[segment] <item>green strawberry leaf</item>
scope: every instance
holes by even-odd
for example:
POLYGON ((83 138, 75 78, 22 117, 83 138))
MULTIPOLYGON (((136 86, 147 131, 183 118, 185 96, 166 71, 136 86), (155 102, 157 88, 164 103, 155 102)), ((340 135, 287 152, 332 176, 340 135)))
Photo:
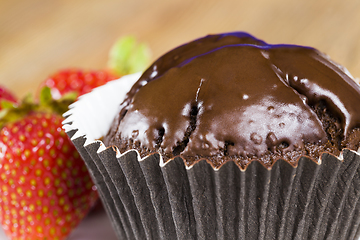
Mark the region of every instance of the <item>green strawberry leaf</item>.
POLYGON ((9 110, 6 108, 4 110, 4 108, 0 110, 0 127, 1 125, 1 119, 3 119, 7 114, 9 110))
POLYGON ((50 88, 46 86, 40 90, 39 102, 35 102, 31 94, 26 95, 22 101, 18 104, 14 104, 5 102, 0 103, 5 107, 0 112, 0 129, 5 125, 9 123, 14 122, 22 118, 31 112, 37 111, 38 112, 43 112, 56 113, 61 115, 68 110, 68 106, 73 103, 76 99, 78 95, 76 92, 70 92, 66 94, 60 99, 53 99, 50 88))
POLYGON ((61 98, 62 101, 71 101, 73 102, 78 98, 79 94, 77 91, 70 91, 72 92, 68 92, 64 94, 61 98))
POLYGON ((130 57, 129 58, 128 69, 129 67, 129 73, 135 73, 140 71, 144 71, 147 66, 148 68, 148 66, 150 62, 150 52, 148 46, 144 44, 139 44, 134 50, 130 57))
POLYGON ((52 99, 51 89, 47 86, 46 86, 42 88, 40 94, 39 101, 40 99, 40 104, 43 105, 47 105, 51 103, 52 99))
POLYGON ((137 43, 135 37, 131 36, 126 36, 119 39, 113 46, 110 51, 109 55, 108 68, 116 74, 120 76, 141 71, 143 71, 147 67, 150 62, 150 49, 146 44, 142 43, 137 43))
POLYGON ((15 104, 14 102, 3 99, 1 101, 1 109, 5 109, 14 108, 12 107, 16 106, 16 102, 15 104))

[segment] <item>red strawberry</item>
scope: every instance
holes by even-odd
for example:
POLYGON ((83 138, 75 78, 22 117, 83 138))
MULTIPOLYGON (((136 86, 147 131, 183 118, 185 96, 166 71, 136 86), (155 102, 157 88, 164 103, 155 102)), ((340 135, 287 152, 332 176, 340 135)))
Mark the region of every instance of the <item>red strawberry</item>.
POLYGON ((150 61, 150 51, 146 44, 138 43, 134 37, 130 36, 124 36, 116 41, 109 53, 108 66, 109 71, 103 70, 93 70, 87 71, 80 69, 66 69, 56 72, 47 79, 41 84, 41 87, 46 86, 50 87, 53 97, 58 99, 66 93, 71 92, 76 92, 78 96, 89 92, 93 89, 119 77, 124 75, 141 71, 146 68, 150 61))
POLYGON ((53 74, 44 81, 41 85, 41 87, 46 86, 50 87, 52 94, 54 98, 58 99, 66 93, 71 92, 75 92, 80 95, 90 92, 92 89, 102 85, 110 81, 118 78, 118 77, 106 71, 102 70, 98 70, 86 71, 79 69, 65 69, 57 72, 53 74))
MULTIPOLYGON (((13 94, 8 90, 4 87, 0 86, 0 99, 1 101, 5 100, 9 102, 16 103, 17 101, 17 100, 13 94)), ((1 103, 0 105, 0 111, 2 108, 1 103)))
MULTIPOLYGON (((57 113, 50 112, 38 105, 31 105, 25 102, 22 108, 20 107, 15 111, 19 117, 15 118, 11 114, 10 123, 6 123, 0 132, 0 219, 6 233, 11 239, 64 239, 87 213, 97 200, 98 196, 85 165, 75 148, 62 128, 63 117, 57 113)), ((51 105, 48 97, 42 97, 43 102, 49 102, 44 105, 51 105)), ((59 104, 55 104, 57 110, 59 104)))

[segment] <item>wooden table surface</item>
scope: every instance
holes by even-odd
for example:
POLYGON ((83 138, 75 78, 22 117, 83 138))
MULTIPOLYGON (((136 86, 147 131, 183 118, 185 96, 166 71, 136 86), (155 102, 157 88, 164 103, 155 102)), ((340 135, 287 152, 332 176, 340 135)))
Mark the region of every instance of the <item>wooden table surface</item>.
POLYGON ((103 0, 99 1, 91 0, 23 0, 16 1, 0 0, 0 84, 5 85, 21 98, 28 92, 35 92, 39 83, 57 69, 68 67, 76 67, 100 69, 106 66, 107 55, 111 45, 120 36, 131 34, 141 41, 147 42, 152 50, 153 60, 166 51, 184 42, 212 33, 231 31, 246 31, 270 43, 288 43, 312 46, 331 56, 333 60, 343 65, 356 77, 360 77, 360 0, 305 0, 301 1, 289 0, 253 0, 249 1, 229 0, 173 0, 169 1, 161 0, 103 0))

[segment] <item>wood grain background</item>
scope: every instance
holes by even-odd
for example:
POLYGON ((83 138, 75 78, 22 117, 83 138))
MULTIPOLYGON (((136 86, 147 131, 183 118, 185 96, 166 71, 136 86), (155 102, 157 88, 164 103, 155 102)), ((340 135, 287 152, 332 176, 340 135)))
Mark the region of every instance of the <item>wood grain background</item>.
POLYGON ((270 43, 288 43, 312 46, 331 56, 333 60, 343 65, 356 77, 360 77, 360 0, 305 0, 301 1, 289 0, 255 0, 247 1, 225 0, 218 1, 214 0, 130 0, 60 0, 0 0, 0 84, 5 85, 21 98, 28 92, 35 92, 39 83, 57 69, 68 67, 78 67, 99 69, 106 66, 107 55, 111 45, 120 36, 131 34, 136 36, 139 40, 147 42, 152 50, 154 59, 177 45, 208 34, 230 31, 246 31, 270 43))

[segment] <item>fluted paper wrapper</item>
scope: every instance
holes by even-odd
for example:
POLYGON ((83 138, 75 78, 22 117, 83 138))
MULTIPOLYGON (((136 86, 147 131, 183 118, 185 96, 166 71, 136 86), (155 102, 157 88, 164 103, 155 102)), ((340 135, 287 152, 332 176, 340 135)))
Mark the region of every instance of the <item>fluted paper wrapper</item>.
POLYGON ((318 163, 306 157, 300 158, 297 168, 280 159, 269 170, 254 160, 244 172, 233 162, 226 163, 216 171, 204 160, 194 164, 191 168, 185 166, 183 159, 177 158, 164 163, 160 154, 153 154, 141 159, 136 149, 120 154, 116 148, 104 146, 101 141, 95 140, 106 133, 114 116, 119 111, 116 107, 122 100, 132 84, 140 75, 136 74, 121 79, 111 85, 106 85, 83 97, 73 105, 64 122, 64 127, 85 161, 99 192, 100 196, 119 239, 277 239, 357 239, 359 235, 360 213, 360 157, 358 153, 344 149, 340 158, 326 153, 322 155, 318 163), (121 90, 121 94, 114 90, 116 84, 121 90))

